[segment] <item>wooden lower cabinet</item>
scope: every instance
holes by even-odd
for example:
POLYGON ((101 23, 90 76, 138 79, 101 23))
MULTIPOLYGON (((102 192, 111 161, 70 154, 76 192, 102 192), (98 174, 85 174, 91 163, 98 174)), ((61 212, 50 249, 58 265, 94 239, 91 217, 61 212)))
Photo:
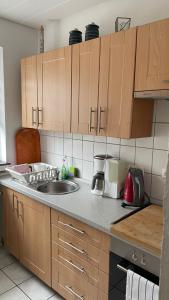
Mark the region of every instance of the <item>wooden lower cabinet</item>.
POLYGON ((40 203, 4 187, 3 194, 4 212, 5 244, 8 250, 25 266, 47 284, 51 287, 51 249, 50 226, 50 208, 40 203))
POLYGON ((4 207, 3 213, 4 225, 5 233, 4 231, 5 237, 5 245, 8 249, 12 255, 14 255, 18 260, 19 256, 19 245, 18 228, 18 224, 17 205, 17 201, 15 193, 12 190, 8 189, 3 189, 3 209, 4 207))
POLYGON ((108 235, 68 216, 51 209, 51 217, 52 251, 52 287, 67 300, 73 299, 98 300, 108 300, 109 270, 109 247, 110 239, 108 235), (101 241, 105 244, 103 245, 99 242, 101 241))

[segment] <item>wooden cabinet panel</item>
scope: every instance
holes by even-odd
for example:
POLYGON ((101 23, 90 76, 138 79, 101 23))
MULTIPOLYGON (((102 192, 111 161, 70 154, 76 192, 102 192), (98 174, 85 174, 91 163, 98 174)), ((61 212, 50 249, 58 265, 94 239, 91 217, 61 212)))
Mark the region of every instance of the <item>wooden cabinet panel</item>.
POLYGON ((17 194, 18 199, 19 203, 18 211, 19 219, 19 234, 20 256, 20 261, 30 270, 45 282, 49 285, 51 284, 51 277, 50 270, 51 272, 50 263, 50 208, 20 194, 17 194))
POLYGON ((135 91, 151 90, 164 89, 169 89, 169 50, 168 52, 169 46, 169 18, 164 20, 155 22, 142 26, 138 27, 137 40, 136 70, 135 85, 135 91))
POLYGON ((22 94, 22 126, 25 127, 36 128, 38 125, 37 115, 38 97, 37 75, 37 59, 36 55, 31 57, 25 58, 21 60, 21 82, 22 90, 21 88, 22 94))
POLYGON ((60 213, 53 209, 51 211, 51 222, 58 227, 68 232, 81 239, 86 240, 91 244, 92 244, 100 249, 104 250, 105 252, 109 252, 110 246, 110 239, 109 235, 98 230, 90 226, 71 217, 65 214, 60 213))
POLYGON ((67 300, 83 299, 88 300, 97 300, 98 298, 98 294, 99 292, 97 288, 89 284, 89 283, 74 272, 73 271, 62 264, 55 260, 53 260, 52 263, 53 267, 52 276, 52 287, 57 290, 57 292, 61 295, 67 300))
POLYGON ((100 39, 96 39, 89 41, 85 42, 72 46, 72 112, 71 131, 75 133, 90 134, 96 134, 97 128, 97 117, 98 93, 99 75, 99 71, 100 39))
MULTIPOLYGON (((39 68, 39 77, 41 72, 42 90, 42 103, 41 105, 43 109, 43 129, 48 130, 52 130, 70 132, 71 103, 71 47, 67 47, 48 52, 43 54, 42 59, 42 66, 41 71, 39 68)), ((40 80, 39 83, 40 86, 40 80)))
POLYGON ((100 117, 99 122, 104 129, 101 130, 101 134, 104 133, 108 136, 129 138, 131 135, 132 118, 133 100, 134 71, 135 63, 136 32, 136 27, 129 30, 111 34, 111 35, 101 38, 101 46, 100 69, 99 98, 99 107, 104 111, 98 116, 100 117), (107 126, 106 123, 105 118, 107 118, 107 126), (104 118, 102 121, 102 116, 104 118))
POLYGON ((52 258, 57 260, 66 266, 73 271, 82 278, 98 288, 99 288, 105 292, 109 291, 108 290, 108 278, 109 278, 108 274, 107 274, 95 267, 91 264, 85 260, 76 255, 64 248, 60 246, 56 243, 52 241, 52 258))
POLYGON ((19 252, 18 233, 18 225, 17 206, 17 200, 13 191, 9 189, 5 188, 3 190, 3 197, 4 217, 4 223, 5 245, 10 252, 17 258, 19 258, 19 252))

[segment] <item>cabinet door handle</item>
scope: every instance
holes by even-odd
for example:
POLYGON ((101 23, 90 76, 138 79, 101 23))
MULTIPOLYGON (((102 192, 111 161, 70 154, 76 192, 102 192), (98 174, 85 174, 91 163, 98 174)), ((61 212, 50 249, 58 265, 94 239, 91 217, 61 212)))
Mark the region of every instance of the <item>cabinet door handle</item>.
POLYGON ((85 234, 85 231, 83 231, 75 227, 71 224, 68 224, 61 221, 58 221, 58 223, 71 229, 81 234, 85 234))
POLYGON ((65 288, 79 299, 81 300, 85 300, 86 299, 82 296, 81 296, 75 292, 72 288, 72 287, 66 285, 65 288))
POLYGON ((38 107, 37 112, 37 114, 38 118, 37 116, 38 120, 38 126, 41 125, 43 125, 43 109, 38 107), (39 121, 40 119, 40 111, 41 113, 41 122, 39 121))
POLYGON ((64 258, 61 256, 62 259, 70 265, 74 267, 76 269, 82 273, 86 272, 85 271, 83 267, 81 268, 76 265, 70 260, 68 260, 64 258))
MULTIPOLYGON (((92 126, 92 122, 93 118, 92 117, 93 113, 97 113, 97 108, 96 110, 92 109, 92 106, 90 109, 90 116, 89 127, 89 131, 90 133, 92 129, 95 130, 98 128, 95 126, 96 127, 92 126)), ((97 120, 96 121, 97 123, 97 120)))
POLYGON ((86 254, 86 252, 85 251, 78 248, 71 243, 67 242, 62 239, 59 238, 59 240, 63 243, 67 245, 78 252, 82 254, 86 254))
POLYGON ((35 122, 34 116, 35 111, 37 114, 37 108, 36 110, 33 106, 32 109, 32 126, 33 126, 37 124, 37 119, 35 122))
POLYGON ((18 217, 18 203, 16 207, 15 206, 15 199, 17 203, 18 200, 17 197, 14 193, 13 195, 13 200, 12 198, 13 202, 13 211, 15 211, 16 209, 17 215, 18 217))
POLYGON ((103 113, 107 112, 101 108, 103 107, 100 106, 99 113, 99 125, 98 132, 100 133, 101 130, 104 130, 104 126, 103 128, 101 124, 102 122, 101 123, 102 117, 102 113, 103 113))
POLYGON ((169 83, 169 79, 165 79, 165 80, 160 81, 163 83, 169 83))
POLYGON ((18 208, 18 218, 21 218, 23 221, 23 203, 22 202, 17 200, 18 208), (21 214, 20 211, 20 206, 21 208, 21 214))

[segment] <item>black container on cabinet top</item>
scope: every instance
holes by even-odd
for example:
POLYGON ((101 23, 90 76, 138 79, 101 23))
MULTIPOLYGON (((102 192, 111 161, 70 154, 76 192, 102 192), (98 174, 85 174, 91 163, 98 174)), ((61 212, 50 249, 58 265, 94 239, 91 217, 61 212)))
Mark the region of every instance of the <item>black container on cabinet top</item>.
POLYGON ((70 45, 82 42, 82 32, 77 29, 75 29, 69 32, 69 45, 70 45))
POLYGON ((99 36, 99 26, 94 23, 90 23, 92 24, 88 24, 86 27, 85 37, 85 41, 90 40, 96 38, 100 37, 99 36))

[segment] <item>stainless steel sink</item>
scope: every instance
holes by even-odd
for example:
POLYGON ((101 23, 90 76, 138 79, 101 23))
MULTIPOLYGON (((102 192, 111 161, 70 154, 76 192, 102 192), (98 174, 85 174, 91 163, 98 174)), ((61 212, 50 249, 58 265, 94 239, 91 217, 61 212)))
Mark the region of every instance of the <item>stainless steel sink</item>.
POLYGON ((57 180, 59 181, 52 182, 48 182, 38 186, 37 189, 37 191, 48 194, 55 195, 59 195, 68 194, 77 191, 79 189, 79 185, 76 183, 71 181, 65 180, 57 180))

